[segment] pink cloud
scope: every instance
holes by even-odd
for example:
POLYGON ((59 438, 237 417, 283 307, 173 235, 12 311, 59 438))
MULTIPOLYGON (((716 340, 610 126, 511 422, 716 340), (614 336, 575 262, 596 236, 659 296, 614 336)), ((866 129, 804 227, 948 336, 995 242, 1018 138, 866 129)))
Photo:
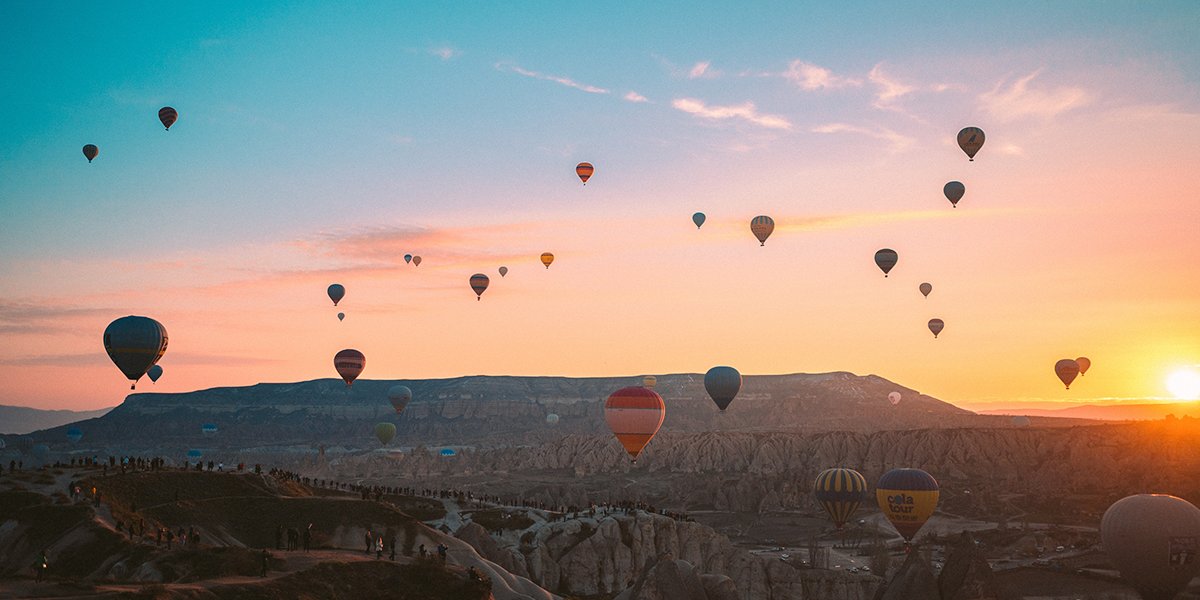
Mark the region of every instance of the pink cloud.
POLYGON ((774 129, 788 130, 792 128, 791 122, 780 116, 759 113, 756 106, 753 102, 748 101, 738 105, 720 106, 716 105, 710 106, 701 100, 690 98, 679 98, 672 101, 672 106, 679 110, 698 117, 710 120, 719 120, 740 119, 764 127, 774 129))
POLYGON ((836 75, 829 69, 799 60, 793 60, 789 65, 787 70, 782 73, 783 78, 791 82, 802 89, 808 91, 812 91, 824 89, 834 89, 852 86, 858 86, 862 84, 861 80, 836 75))
POLYGON ((506 65, 502 63, 495 65, 498 70, 508 70, 523 76, 557 83, 561 85, 589 93, 598 94, 609 94, 610 90, 578 82, 570 78, 545 74, 540 72, 527 70, 515 65, 506 65))

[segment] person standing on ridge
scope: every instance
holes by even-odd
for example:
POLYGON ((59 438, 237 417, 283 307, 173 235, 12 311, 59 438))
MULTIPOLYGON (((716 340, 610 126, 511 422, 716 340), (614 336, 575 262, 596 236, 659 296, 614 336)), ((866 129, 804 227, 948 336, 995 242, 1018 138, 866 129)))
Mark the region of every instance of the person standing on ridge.
POLYGON ((36 571, 36 582, 39 583, 43 582, 46 577, 48 569, 48 565, 47 550, 43 549, 38 558, 34 566, 36 571))

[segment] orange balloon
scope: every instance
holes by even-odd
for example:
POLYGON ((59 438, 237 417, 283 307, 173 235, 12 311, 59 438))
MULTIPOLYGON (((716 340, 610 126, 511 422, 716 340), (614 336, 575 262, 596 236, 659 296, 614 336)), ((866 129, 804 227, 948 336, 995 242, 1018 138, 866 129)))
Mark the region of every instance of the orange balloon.
POLYGON ((576 173, 583 183, 585 185, 594 172, 594 168, 592 164, 588 162, 580 162, 576 168, 576 173))
POLYGON ((658 432, 665 418, 665 403, 660 395, 647 387, 631 386, 618 390, 609 396, 605 404, 605 419, 618 440, 634 462, 644 448, 658 432))

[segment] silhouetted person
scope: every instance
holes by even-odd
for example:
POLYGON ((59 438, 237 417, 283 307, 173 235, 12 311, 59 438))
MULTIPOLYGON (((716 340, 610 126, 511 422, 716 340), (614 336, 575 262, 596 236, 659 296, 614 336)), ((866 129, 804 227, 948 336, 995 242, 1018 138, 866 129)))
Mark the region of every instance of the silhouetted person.
POLYGON ((448 547, 443 544, 439 543, 437 547, 438 556, 442 563, 445 563, 447 557, 448 547))
POLYGON ((44 548, 40 554, 34 566, 36 571, 36 582, 40 583, 45 579, 48 569, 48 563, 47 552, 44 548))
POLYGON ((390 548, 390 553, 389 560, 395 561, 396 557, 396 537, 395 533, 391 533, 389 536, 388 544, 390 548))
POLYGON ((312 538, 312 524, 308 524, 310 525, 304 530, 303 535, 303 547, 305 553, 309 552, 311 542, 312 538))
POLYGON ((374 543, 374 537, 371 531, 368 530, 365 535, 366 551, 367 556, 371 553, 374 543))
POLYGON ((420 544, 419 548, 419 552, 418 555, 420 559, 422 559, 426 558, 427 554, 424 544, 420 544))
POLYGON ((260 577, 266 577, 268 572, 269 565, 269 561, 271 556, 267 549, 263 548, 261 554, 261 572, 260 577))
POLYGON ((377 560, 381 559, 383 554, 384 546, 384 541, 382 535, 376 539, 376 545, 375 543, 376 551, 376 556, 377 560))

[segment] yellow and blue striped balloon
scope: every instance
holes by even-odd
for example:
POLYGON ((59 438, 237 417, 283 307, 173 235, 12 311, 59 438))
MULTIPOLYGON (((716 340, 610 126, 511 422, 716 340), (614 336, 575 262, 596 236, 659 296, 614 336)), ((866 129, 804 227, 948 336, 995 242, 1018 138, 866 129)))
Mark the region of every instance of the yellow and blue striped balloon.
POLYGON ((814 496, 830 516, 835 526, 840 529, 848 522, 859 506, 867 491, 867 483, 863 475, 854 470, 846 468, 832 468, 824 471, 817 476, 814 485, 814 496))

